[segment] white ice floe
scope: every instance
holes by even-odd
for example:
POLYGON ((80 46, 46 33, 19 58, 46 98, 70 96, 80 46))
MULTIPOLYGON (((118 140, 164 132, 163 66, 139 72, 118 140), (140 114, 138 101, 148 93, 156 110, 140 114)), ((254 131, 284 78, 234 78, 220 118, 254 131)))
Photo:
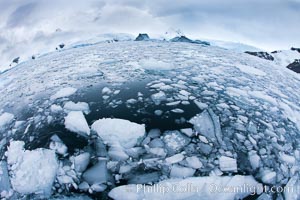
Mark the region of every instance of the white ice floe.
POLYGON ((284 196, 286 200, 299 200, 300 198, 300 192, 299 187, 300 183, 300 179, 299 175, 294 175, 294 176, 290 178, 290 179, 286 185, 285 187, 284 196))
POLYGON ((13 191, 11 187, 9 176, 7 165, 7 162, 3 161, 0 161, 0 198, 7 199, 12 195, 13 191))
POLYGON ((96 132, 104 141, 110 144, 112 144, 116 142, 119 142, 121 146, 125 147, 126 148, 130 148, 136 145, 137 142, 144 136, 145 132, 145 125, 138 124, 127 120, 121 119, 104 118, 96 121, 92 124, 92 130, 96 132))
POLYGON ((194 125, 195 130, 202 135, 208 138, 212 141, 215 142, 222 143, 222 136, 220 124, 219 119, 220 118, 216 115, 214 113, 211 109, 207 109, 209 110, 204 110, 202 113, 197 115, 191 119, 190 120, 189 122, 194 125))
POLYGON ((218 187, 227 188, 242 188, 246 185, 257 186, 258 184, 252 176, 245 176, 237 175, 235 176, 220 176, 194 177, 183 179, 171 179, 160 182, 153 186, 141 185, 137 185, 133 184, 120 186, 113 189, 108 193, 110 197, 116 200, 146 200, 159 199, 172 200, 195 199, 208 199, 225 200, 242 199, 255 192, 255 191, 236 189, 230 193, 226 190, 218 191, 218 187), (180 192, 179 188, 180 189, 186 189, 185 192, 180 192))
POLYGON ((237 170, 237 163, 236 159, 224 156, 221 156, 219 159, 219 166, 222 171, 231 171, 236 172, 237 170))
POLYGON ((181 150, 182 148, 190 142, 190 138, 189 138, 178 131, 174 130, 176 131, 168 131, 164 132, 163 137, 163 142, 165 143, 165 147, 167 150, 169 154, 174 154, 181 150))
POLYGON ((96 184, 106 183, 108 179, 108 173, 106 165, 106 161, 104 160, 99 160, 95 165, 88 169, 83 173, 83 179, 88 183, 91 185, 96 184))
POLYGON ((166 163, 168 164, 172 164, 177 163, 183 160, 184 159, 184 155, 181 153, 177 154, 176 154, 170 157, 166 158, 166 163))
POLYGON ((247 66, 249 65, 236 64, 235 67, 236 67, 242 72, 253 75, 261 76, 265 76, 266 74, 265 72, 259 69, 253 67, 247 66))
POLYGON ((58 113, 62 111, 63 110, 61 106, 60 105, 52 104, 50 107, 50 111, 53 113, 58 113))
POLYGON ((14 115, 10 113, 4 112, 6 113, 1 114, 0 117, 0 131, 12 122, 14 118, 14 115))
POLYGON ((181 166, 176 164, 172 165, 170 173, 170 177, 173 178, 183 178, 192 177, 194 175, 195 171, 195 169, 181 166))
POLYGON ((90 134, 90 129, 84 116, 82 112, 80 111, 72 111, 68 113, 68 114, 65 118, 65 124, 64 122, 66 129, 67 129, 71 131, 79 134, 85 136, 90 134))
POLYGON ((168 63, 158 60, 157 60, 153 58, 148 58, 150 59, 146 59, 140 60, 140 62, 139 63, 142 68, 148 70, 169 70, 174 69, 174 66, 172 64, 168 63))
POLYGON ((63 88, 58 91, 53 95, 49 98, 52 100, 59 99, 59 98, 68 97, 74 94, 75 92, 76 94, 77 89, 72 87, 65 87, 67 88, 63 88))
POLYGON ((190 156, 192 157, 188 157, 185 159, 187 163, 187 166, 192 167, 190 168, 198 169, 203 167, 203 165, 201 161, 200 161, 198 157, 194 156, 190 156))
POLYGON ((51 195, 52 185, 56 176, 57 171, 58 167, 58 162, 54 151, 46 149, 26 150, 24 148, 24 142, 20 141, 12 141, 8 147, 7 156, 8 163, 12 174, 11 179, 11 183, 14 190, 22 194, 27 194, 36 193, 46 197, 51 195))
POLYGON ((81 172, 85 171, 90 161, 90 153, 86 152, 82 153, 76 156, 70 158, 70 159, 72 162, 74 166, 75 171, 77 172, 81 172))
POLYGON ((81 111, 86 114, 88 114, 90 111, 88 103, 84 102, 81 102, 75 103, 71 101, 69 101, 64 104, 64 108, 67 112, 72 111, 81 111))
POLYGON ((275 184, 276 180, 277 173, 274 171, 270 169, 264 169, 260 172, 261 174, 261 179, 263 183, 270 184, 275 184))
POLYGON ((160 92, 151 95, 151 98, 156 105, 159 105, 161 102, 166 100, 167 99, 166 94, 162 91, 158 91, 160 92))

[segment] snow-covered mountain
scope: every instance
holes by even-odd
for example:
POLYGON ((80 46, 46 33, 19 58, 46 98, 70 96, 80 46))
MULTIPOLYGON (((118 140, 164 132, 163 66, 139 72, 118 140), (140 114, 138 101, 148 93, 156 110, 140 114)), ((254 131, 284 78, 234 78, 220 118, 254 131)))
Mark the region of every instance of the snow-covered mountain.
POLYGON ((285 187, 294 188, 300 184, 299 174, 300 152, 299 134, 300 130, 300 79, 299 75, 276 63, 250 55, 218 47, 180 42, 148 41, 118 41, 113 42, 89 43, 89 45, 77 45, 44 55, 20 64, 0 75, 0 150, 1 156, 0 169, 0 189, 2 198, 16 199, 26 196, 31 199, 97 199, 110 197, 116 199, 240 199, 251 195, 265 199, 300 199, 299 190, 287 191, 274 193, 269 190, 273 187, 285 187), (228 188, 238 189, 228 193, 228 188))

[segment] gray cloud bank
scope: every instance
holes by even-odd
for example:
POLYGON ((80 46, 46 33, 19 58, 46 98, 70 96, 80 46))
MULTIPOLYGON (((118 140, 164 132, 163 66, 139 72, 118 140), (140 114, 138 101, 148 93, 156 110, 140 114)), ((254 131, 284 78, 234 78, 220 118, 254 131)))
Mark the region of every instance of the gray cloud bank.
POLYGON ((135 35, 140 32, 145 32, 158 37, 171 29, 179 29, 192 38, 205 38, 239 42, 253 45, 267 50, 286 49, 292 46, 300 46, 300 0, 253 0, 249 1, 243 0, 184 0, 159 0, 89 0, 20 0, 0 0, 0 68, 8 65, 13 58, 21 55, 25 57, 39 52, 52 50, 61 42, 70 43, 89 38, 102 33, 129 33, 135 35))

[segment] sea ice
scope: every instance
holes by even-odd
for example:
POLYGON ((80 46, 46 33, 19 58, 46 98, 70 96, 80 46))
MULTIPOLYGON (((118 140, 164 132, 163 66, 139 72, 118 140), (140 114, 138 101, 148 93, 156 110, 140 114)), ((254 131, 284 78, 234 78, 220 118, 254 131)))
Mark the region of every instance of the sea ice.
POLYGON ((146 59, 140 60, 140 62, 139 63, 142 68, 148 70, 170 70, 174 68, 170 63, 168 63, 154 59, 155 58, 148 58, 150 59, 146 59))
POLYGON ((219 159, 219 165, 221 170, 224 171, 231 171, 236 172, 237 170, 237 163, 236 159, 230 158, 231 157, 221 156, 219 159))
POLYGON ((81 172, 85 171, 90 161, 90 153, 86 152, 81 154, 80 154, 76 156, 70 158, 70 159, 74 165, 74 168, 76 172, 81 172))
POLYGON ((173 178, 183 178, 192 177, 194 175, 195 171, 195 169, 191 168, 185 167, 175 164, 176 165, 172 165, 170 173, 170 177, 173 178))
POLYGON ((174 154, 179 151, 190 142, 190 138, 189 138, 178 131, 174 130, 176 131, 168 131, 164 132, 163 137, 163 141, 165 144, 166 149, 167 149, 169 154, 174 154))
POLYGON ((193 199, 205 199, 209 200, 213 199, 220 200, 225 200, 242 199, 256 192, 249 190, 236 190, 231 192, 225 191, 218 192, 218 186, 222 186, 222 188, 240 188, 246 185, 256 186, 258 184, 252 176, 245 176, 238 175, 234 176, 215 176, 197 177, 193 177, 182 179, 171 179, 162 181, 153 186, 148 186, 144 190, 143 185, 137 185, 133 184, 120 186, 113 189, 109 192, 109 197, 110 197, 116 200, 146 200, 159 199, 170 200, 193 199), (192 188, 186 188, 189 184, 192 188), (183 193, 181 189, 186 189, 183 193))
POLYGON ((85 171, 83 174, 83 179, 88 183, 91 185, 95 184, 96 183, 100 184, 102 183, 106 183, 108 179, 108 173, 106 165, 107 162, 104 160, 99 160, 98 163, 93 166, 85 171))
POLYGON ((89 114, 90 111, 89 106, 86 102, 81 102, 75 103, 71 101, 69 101, 64 104, 64 108, 67 112, 72 111, 81 111, 86 114, 89 114))
POLYGON ((6 113, 1 114, 0 117, 0 131, 5 128, 5 126, 9 125, 13 120, 14 119, 14 115, 10 113, 4 112, 6 113))
POLYGON ((79 134, 83 136, 89 135, 90 133, 90 129, 84 116, 82 112, 80 111, 72 111, 68 113, 68 114, 65 118, 65 125, 66 129, 70 130, 71 131, 79 134))
POLYGON ((12 175, 10 180, 14 190, 22 194, 26 194, 37 193, 42 196, 47 197, 51 195, 51 191, 52 185, 56 176, 57 171, 58 167, 58 162, 54 151, 46 149, 26 150, 24 148, 24 142, 20 141, 12 141, 9 146, 7 151, 8 161, 12 175))
POLYGON ((105 142, 112 144, 116 142, 119 142, 121 146, 125 147, 126 148, 130 148, 136 145, 137 142, 144 136, 145 132, 145 125, 141 125, 127 120, 121 119, 104 118, 96 121, 92 124, 92 130, 96 132, 105 142))
POLYGON ((59 98, 68 97, 74 94, 75 92, 76 94, 77 89, 72 87, 65 87, 67 88, 63 88, 58 91, 53 95, 49 98, 52 100, 59 99, 59 98))
POLYGON ((220 144, 222 143, 222 136, 220 124, 219 119, 219 117, 214 114, 212 110, 209 109, 204 111, 201 114, 197 115, 191 119, 190 120, 189 122, 194 125, 195 130, 202 135, 203 135, 211 140, 220 144))

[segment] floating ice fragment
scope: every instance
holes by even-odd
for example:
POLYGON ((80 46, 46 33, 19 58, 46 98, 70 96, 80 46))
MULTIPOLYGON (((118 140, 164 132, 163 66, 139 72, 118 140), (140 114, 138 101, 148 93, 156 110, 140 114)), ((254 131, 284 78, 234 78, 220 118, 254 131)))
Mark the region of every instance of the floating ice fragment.
POLYGON ((276 175, 277 175, 275 171, 273 171, 270 169, 265 169, 260 172, 261 174, 261 179, 263 183, 270 184, 275 184, 276 180, 276 175))
POLYGON ((167 150, 169 154, 173 154, 179 151, 190 142, 190 138, 189 138, 178 131, 174 130, 176 131, 168 131, 164 132, 163 136, 163 140, 165 144, 167 150))
POLYGON ((1 114, 0 117, 0 131, 3 129, 13 121, 14 117, 14 115, 10 113, 4 112, 6 113, 1 114))
POLYGON ((184 159, 184 155, 180 153, 178 154, 176 154, 172 156, 165 159, 167 164, 174 164, 179 162, 183 160, 184 159))
POLYGON ((161 102, 166 100, 167 98, 166 99, 166 94, 162 91, 159 92, 151 95, 151 98, 156 105, 159 105, 161 102))
POLYGON ((86 171, 84 172, 83 177, 84 180, 91 185, 95 184, 96 183, 100 184, 102 183, 106 183, 108 179, 108 173, 106 165, 106 161, 104 160, 99 160, 98 163, 93 166, 86 171))
POLYGON ((84 116, 82 112, 80 111, 72 111, 68 113, 68 114, 65 118, 65 124, 64 122, 66 129, 67 129, 71 131, 79 134, 83 136, 86 136, 90 134, 90 129, 84 116))
POLYGON ((170 64, 162 61, 157 60, 153 58, 150 58, 148 59, 139 60, 141 61, 139 63, 142 68, 148 70, 170 70, 174 68, 173 65, 170 64))
POLYGON ((176 164, 171 167, 170 177, 173 178, 185 178, 193 176, 195 172, 195 169, 192 168, 184 167, 176 164))
POLYGON ((237 170, 237 163, 236 159, 230 158, 231 157, 221 156, 219 159, 219 166, 222 171, 231 171, 236 172, 237 170))
POLYGON ((219 117, 215 115, 213 111, 210 109, 203 111, 202 113, 197 115, 191 119, 190 120, 189 122, 194 125, 195 130, 202 135, 203 135, 208 138, 214 142, 219 142, 217 143, 222 144, 222 136, 220 124, 219 119, 219 117))
POLYGON ((190 157, 188 157, 185 159, 187 163, 188 166, 192 168, 197 169, 202 168, 203 166, 202 162, 200 161, 198 157, 194 156, 190 157))
POLYGON ((69 101, 65 103, 64 108, 67 112, 72 111, 81 111, 85 113, 86 114, 88 114, 90 112, 89 105, 85 102, 81 102, 75 103, 71 101, 69 101))
POLYGON ((74 94, 77 90, 76 88, 70 87, 65 87, 67 88, 63 88, 58 91, 53 95, 50 98, 50 100, 53 100, 61 98, 70 96, 74 94))
POLYGON ((8 162, 11 166, 11 170, 12 174, 11 178, 11 182, 13 189, 22 194, 40 193, 42 197, 47 197, 51 195, 51 189, 57 172, 58 166, 58 162, 54 151, 46 149, 38 149, 30 151, 28 150, 24 151, 24 142, 18 141, 12 141, 9 146, 7 154, 8 156, 8 162))
POLYGON ((86 152, 81 154, 80 154, 76 156, 70 158, 70 159, 74 165, 74 168, 76 172, 81 172, 85 171, 90 161, 90 153, 86 152))
POLYGON ((131 122, 127 120, 119 119, 104 118, 96 121, 92 124, 92 130, 94 130, 105 142, 113 144, 115 142, 119 142, 121 146, 125 147, 126 148, 130 148, 136 145, 137 142, 144 136, 145 132, 145 125, 141 125, 136 123, 131 122))

